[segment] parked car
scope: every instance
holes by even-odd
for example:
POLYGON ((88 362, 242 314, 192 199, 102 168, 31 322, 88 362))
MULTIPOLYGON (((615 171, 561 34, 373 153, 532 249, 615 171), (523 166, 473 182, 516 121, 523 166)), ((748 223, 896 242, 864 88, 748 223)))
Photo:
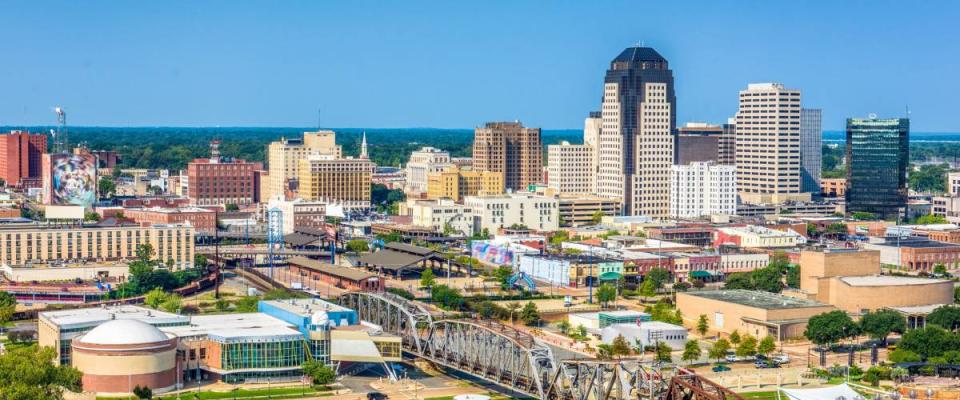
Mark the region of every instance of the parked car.
POLYGON ((785 364, 790 362, 790 357, 786 354, 779 354, 772 356, 772 360, 780 364, 785 364))
POLYGON ((713 372, 722 372, 729 371, 732 369, 724 364, 716 364, 712 369, 713 372))
POLYGON ((725 358, 726 361, 732 363, 743 361, 743 358, 740 357, 735 355, 727 355, 725 358))
POLYGON ((389 398, 386 394, 379 392, 370 392, 368 393, 367 394, 367 399, 370 400, 384 400, 389 398))
POLYGON ((776 363, 769 360, 757 360, 754 364, 755 368, 761 369, 770 368, 779 368, 779 364, 776 363))

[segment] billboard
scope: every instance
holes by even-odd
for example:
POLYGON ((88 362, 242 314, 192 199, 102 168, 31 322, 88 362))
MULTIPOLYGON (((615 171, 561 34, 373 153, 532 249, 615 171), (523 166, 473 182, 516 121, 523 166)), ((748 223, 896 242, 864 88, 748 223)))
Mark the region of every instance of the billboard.
POLYGON ((471 252, 472 257, 490 264, 501 265, 513 265, 513 260, 514 252, 508 248, 494 245, 487 242, 479 241, 473 241, 471 252))
POLYGON ((44 182, 44 203, 48 205, 71 205, 89 207, 96 201, 96 189, 97 185, 96 176, 97 163, 95 157, 89 153, 81 154, 63 154, 44 154, 43 176, 44 182))

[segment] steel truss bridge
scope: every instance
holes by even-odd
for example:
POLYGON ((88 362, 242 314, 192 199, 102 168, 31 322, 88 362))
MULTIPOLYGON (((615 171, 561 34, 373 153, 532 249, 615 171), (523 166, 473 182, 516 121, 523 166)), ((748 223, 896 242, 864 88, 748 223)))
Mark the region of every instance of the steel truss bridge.
POLYGON ((360 319, 380 326, 384 331, 401 337, 404 351, 444 367, 464 373, 533 398, 564 400, 617 400, 638 399, 661 400, 712 400, 743 399, 739 395, 688 370, 680 368, 661 374, 643 366, 637 361, 559 360, 554 357, 551 347, 527 333, 494 321, 469 319, 436 319, 420 304, 389 293, 349 292, 339 296, 339 304, 357 310, 360 319))

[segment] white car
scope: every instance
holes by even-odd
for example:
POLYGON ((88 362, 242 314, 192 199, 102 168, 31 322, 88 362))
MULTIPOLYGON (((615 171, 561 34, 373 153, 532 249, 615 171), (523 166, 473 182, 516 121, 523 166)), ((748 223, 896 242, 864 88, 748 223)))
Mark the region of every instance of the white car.
POLYGON ((790 362, 790 359, 788 355, 784 354, 776 354, 778 355, 771 356, 771 359, 776 362, 780 364, 785 364, 790 362))
POLYGON ((726 361, 732 363, 737 362, 745 360, 744 359, 738 356, 734 355, 727 355, 725 358, 726 361))

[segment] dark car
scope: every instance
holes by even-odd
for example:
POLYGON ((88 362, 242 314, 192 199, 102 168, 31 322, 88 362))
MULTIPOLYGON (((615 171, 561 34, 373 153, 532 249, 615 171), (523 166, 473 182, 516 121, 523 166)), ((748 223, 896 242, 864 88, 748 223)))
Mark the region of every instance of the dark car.
POLYGON ((712 369, 713 372, 722 372, 729 371, 732 369, 724 364, 716 364, 712 369))
POLYGON ((370 400, 384 400, 388 398, 389 397, 385 394, 380 392, 369 392, 371 393, 367 393, 367 399, 370 400))
POLYGON ((754 364, 755 368, 761 369, 770 368, 779 368, 779 364, 775 362, 768 360, 757 360, 754 364))

